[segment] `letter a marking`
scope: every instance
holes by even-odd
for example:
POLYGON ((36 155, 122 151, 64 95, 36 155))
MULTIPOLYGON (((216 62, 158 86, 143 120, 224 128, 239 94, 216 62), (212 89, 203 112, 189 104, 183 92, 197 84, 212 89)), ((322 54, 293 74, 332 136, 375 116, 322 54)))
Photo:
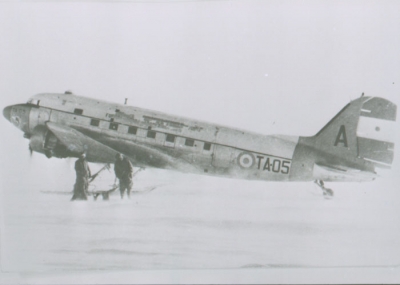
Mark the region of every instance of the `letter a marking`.
POLYGON ((345 147, 348 147, 347 139, 346 130, 344 125, 341 125, 335 141, 334 146, 336 146, 340 143, 343 143, 345 147))

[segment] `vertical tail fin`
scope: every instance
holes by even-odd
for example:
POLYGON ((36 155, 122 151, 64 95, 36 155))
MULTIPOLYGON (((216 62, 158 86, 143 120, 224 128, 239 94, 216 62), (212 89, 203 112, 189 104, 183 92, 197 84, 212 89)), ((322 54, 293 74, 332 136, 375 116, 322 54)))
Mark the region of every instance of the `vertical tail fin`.
POLYGON ((346 106, 323 128, 314 136, 315 147, 322 152, 339 159, 345 158, 348 160, 362 159, 370 162, 376 167, 390 168, 394 158, 395 126, 397 107, 395 104, 385 99, 377 97, 362 97, 353 101, 346 106))

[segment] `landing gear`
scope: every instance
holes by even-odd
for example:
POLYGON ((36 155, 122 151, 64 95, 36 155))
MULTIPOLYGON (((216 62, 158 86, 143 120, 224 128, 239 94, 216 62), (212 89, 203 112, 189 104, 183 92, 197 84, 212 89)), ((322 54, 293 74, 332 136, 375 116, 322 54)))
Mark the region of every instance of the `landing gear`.
POLYGON ((324 198, 329 199, 331 199, 334 195, 334 193, 332 189, 326 188, 325 189, 324 182, 321 180, 315 180, 314 183, 316 184, 320 187, 323 192, 323 194, 324 198))

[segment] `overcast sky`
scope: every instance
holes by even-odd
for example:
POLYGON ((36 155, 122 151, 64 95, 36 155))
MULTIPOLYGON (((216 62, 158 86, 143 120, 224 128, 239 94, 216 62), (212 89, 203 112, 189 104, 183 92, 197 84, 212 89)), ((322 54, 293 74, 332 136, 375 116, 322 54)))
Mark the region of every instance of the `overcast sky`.
MULTIPOLYGON (((333 117, 345 104, 361 95, 380 96, 400 104, 400 35, 400 5, 397 1, 164 1, 145 2, 68 2, 2 3, 0 11, 0 83, 1 107, 11 104, 26 102, 29 97, 39 92, 63 92, 68 89, 80 95, 123 103, 125 96, 129 98, 128 104, 267 134, 313 135, 333 117)), ((0 123, 8 138, 2 150, 13 157, 26 151, 28 141, 21 139, 22 134, 3 118, 0 123)))
MULTIPOLYGON (((400 106, 400 1, 145 1, 129 2, 14 2, 0 3, 0 83, 1 109, 10 104, 25 103, 31 95, 42 92, 63 92, 70 89, 77 94, 122 103, 127 96, 131 105, 249 130, 265 134, 313 135, 329 121, 345 104, 361 95, 385 97, 400 106)), ((0 123, 3 134, 1 142, 2 160, 7 166, 2 167, 2 184, 6 187, 8 179, 20 177, 21 172, 29 170, 28 140, 22 138, 21 132, 2 117, 0 123)), ((42 156, 39 165, 46 171, 62 165, 54 159, 48 160, 42 156)))
POLYGON ((400 26, 400 4, 396 1, 250 1, 170 1, 158 2, 146 3, 119 2, 50 3, 46 2, 26 3, 3 3, 0 12, 0 91, 3 105, 24 102, 33 94, 41 92, 62 92, 69 89, 78 94, 120 102, 129 97, 129 104, 253 130, 262 133, 279 132, 303 135, 314 134, 351 99, 359 97, 361 93, 393 99, 400 94, 400 38, 398 30, 400 26))

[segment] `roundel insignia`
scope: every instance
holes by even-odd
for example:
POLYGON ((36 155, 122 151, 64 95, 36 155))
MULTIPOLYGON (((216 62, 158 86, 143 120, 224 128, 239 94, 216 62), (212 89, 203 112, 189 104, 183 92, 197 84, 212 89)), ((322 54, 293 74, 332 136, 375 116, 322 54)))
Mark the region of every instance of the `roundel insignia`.
POLYGON ((238 163, 240 167, 245 168, 249 168, 253 166, 255 161, 253 154, 245 152, 242 152, 238 157, 238 163))

